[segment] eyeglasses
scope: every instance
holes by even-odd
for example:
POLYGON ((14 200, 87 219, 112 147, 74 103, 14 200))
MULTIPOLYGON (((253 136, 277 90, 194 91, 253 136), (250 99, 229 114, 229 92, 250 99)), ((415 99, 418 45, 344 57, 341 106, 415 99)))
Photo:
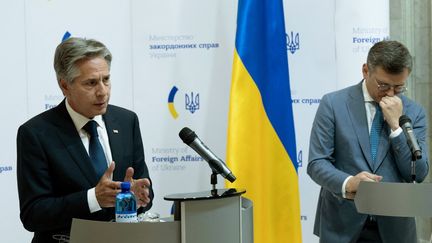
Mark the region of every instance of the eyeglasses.
POLYGON ((403 85, 392 85, 384 83, 385 84, 380 84, 376 78, 374 78, 376 83, 377 83, 378 90, 382 92, 386 92, 393 88, 394 92, 397 93, 402 93, 406 91, 407 91, 407 87, 406 87, 403 85))

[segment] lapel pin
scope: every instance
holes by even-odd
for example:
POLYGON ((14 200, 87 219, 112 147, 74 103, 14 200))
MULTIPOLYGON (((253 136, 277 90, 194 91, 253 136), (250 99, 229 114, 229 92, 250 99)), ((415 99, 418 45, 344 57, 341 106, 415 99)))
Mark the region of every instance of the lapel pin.
POLYGON ((113 129, 113 133, 118 134, 120 132, 116 129, 113 129))

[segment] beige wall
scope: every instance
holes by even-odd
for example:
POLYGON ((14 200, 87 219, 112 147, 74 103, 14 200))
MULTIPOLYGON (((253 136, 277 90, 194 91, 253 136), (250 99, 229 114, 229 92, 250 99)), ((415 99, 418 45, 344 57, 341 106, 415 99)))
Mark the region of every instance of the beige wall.
MULTIPOLYGON (((432 7, 431 0, 390 0, 390 35, 391 39, 398 40, 406 44, 413 56, 414 60, 414 66, 413 71, 408 82, 408 91, 407 95, 423 105, 426 110, 429 121, 428 139, 429 143, 429 155, 431 155, 432 119, 431 111, 432 105, 431 101, 432 89, 432 47, 431 30, 432 22, 431 17, 432 7)), ((419 242, 430 242, 432 227, 432 220, 429 218, 416 218, 419 238, 419 242)), ((430 169, 426 182, 431 182, 432 174, 430 169)))

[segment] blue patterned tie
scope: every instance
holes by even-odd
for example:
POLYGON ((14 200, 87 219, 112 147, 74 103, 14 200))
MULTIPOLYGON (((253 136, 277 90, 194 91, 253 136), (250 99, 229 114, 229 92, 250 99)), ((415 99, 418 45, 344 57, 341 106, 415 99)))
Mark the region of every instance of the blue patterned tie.
POLYGON ((381 131, 383 126, 383 119, 382 112, 380 106, 376 103, 374 101, 375 109, 376 107, 376 112, 373 120, 370 133, 370 137, 371 155, 373 162, 375 162, 377 154, 380 136, 381 131))
POLYGON ((101 177, 107 168, 107 163, 103 148, 102 147, 99 141, 98 136, 97 129, 97 125, 96 121, 92 120, 90 120, 83 128, 84 130, 88 132, 90 136, 89 147, 89 152, 90 158, 92 162, 98 177, 98 179, 101 177))

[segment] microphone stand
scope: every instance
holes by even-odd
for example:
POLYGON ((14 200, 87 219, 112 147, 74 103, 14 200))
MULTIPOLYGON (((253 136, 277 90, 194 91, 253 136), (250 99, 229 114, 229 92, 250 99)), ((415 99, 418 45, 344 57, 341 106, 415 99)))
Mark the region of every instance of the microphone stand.
POLYGON ((212 189, 211 192, 212 196, 217 196, 217 191, 216 187, 217 181, 217 174, 219 174, 212 169, 211 180, 212 189))
POLYGON ((416 168, 415 170, 416 165, 416 161, 417 159, 421 159, 422 157, 421 151, 414 151, 416 152, 412 152, 411 170, 411 178, 413 183, 415 183, 416 177, 416 168))
POLYGON ((413 183, 415 183, 416 177, 416 169, 415 171, 416 161, 417 159, 421 159, 422 158, 421 151, 416 151, 412 153, 411 170, 411 178, 413 183))
POLYGON ((411 175, 412 183, 416 183, 416 170, 415 172, 416 157, 414 156, 412 156, 411 167, 411 175))

